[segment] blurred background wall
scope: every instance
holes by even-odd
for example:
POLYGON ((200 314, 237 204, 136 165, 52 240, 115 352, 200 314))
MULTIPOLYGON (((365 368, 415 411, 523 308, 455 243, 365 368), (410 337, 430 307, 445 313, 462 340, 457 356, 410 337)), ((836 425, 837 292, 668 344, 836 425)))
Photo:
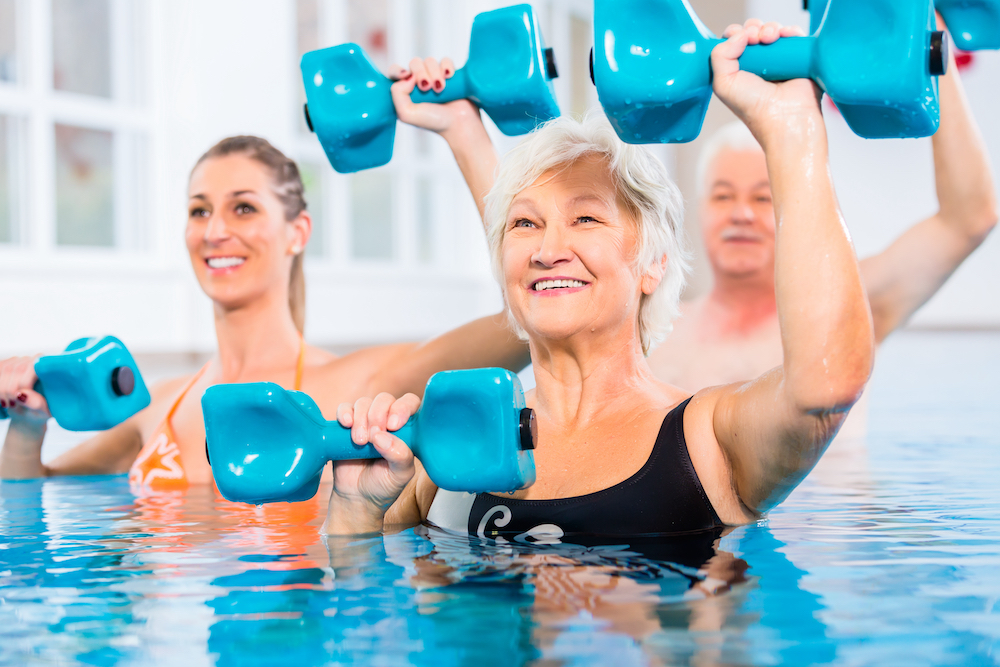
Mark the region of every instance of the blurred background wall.
MULTIPOLYGON (((491 0, 0 0, 0 356, 55 350, 82 334, 113 333, 146 357, 190 359, 214 349, 211 306, 195 283, 183 243, 188 173, 198 157, 220 138, 244 132, 264 136, 301 163, 316 227, 307 255, 308 340, 340 350, 373 342, 421 339, 500 308, 475 207, 442 139, 401 125, 392 162, 384 168, 347 176, 334 173, 300 117, 304 99, 297 65, 302 52, 346 41, 358 41, 383 68, 416 55, 451 56, 464 63, 473 15, 508 3, 491 0)), ((864 141, 854 136, 833 109, 827 109, 834 175, 844 211, 860 255, 878 252, 908 225, 936 211, 929 140, 864 141)), ((1000 238, 994 235, 915 318, 911 326, 930 328, 1000 328, 1000 238)), ((549 45, 555 48, 561 76, 555 84, 564 112, 580 114, 599 106, 588 76, 587 57, 592 42, 591 3, 583 0, 533 1, 549 45)), ((962 75, 995 164, 1000 163, 1000 52, 977 53, 962 75)), ((749 16, 808 24, 799 0, 704 0, 692 3, 713 31, 749 16)), ((689 207, 689 235, 695 245, 693 172, 700 141, 685 146, 656 147, 683 190, 689 207)), ((715 101, 704 134, 732 117, 715 101)), ((706 290, 710 281, 701 262, 688 295, 706 290)), ((498 147, 507 148, 515 142, 494 132, 498 147)))

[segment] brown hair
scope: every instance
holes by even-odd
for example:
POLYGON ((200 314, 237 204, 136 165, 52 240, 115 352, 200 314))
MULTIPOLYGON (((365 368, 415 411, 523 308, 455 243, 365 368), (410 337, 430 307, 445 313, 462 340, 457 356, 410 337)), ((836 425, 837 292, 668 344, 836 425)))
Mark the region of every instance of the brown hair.
MULTIPOLYGON (((220 141, 199 158, 195 165, 195 169, 207 159, 224 157, 235 154, 245 155, 268 168, 271 173, 273 184, 273 191, 283 205, 286 222, 293 220, 308 207, 304 197, 304 188, 297 164, 264 139, 256 136, 242 135, 227 138, 220 141)), ((303 251, 293 257, 289 287, 289 306, 294 324, 300 333, 304 332, 305 309, 305 281, 303 267, 303 251)))

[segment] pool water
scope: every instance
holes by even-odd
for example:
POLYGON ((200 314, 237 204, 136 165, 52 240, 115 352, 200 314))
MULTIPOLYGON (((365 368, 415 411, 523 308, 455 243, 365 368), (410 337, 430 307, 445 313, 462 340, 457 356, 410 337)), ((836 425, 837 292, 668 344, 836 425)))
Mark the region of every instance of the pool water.
POLYGON ((275 664, 578 665, 1000 665, 1000 335, 908 333, 886 343, 870 391, 868 440, 836 443, 816 471, 764 521, 729 532, 624 544, 486 543, 422 527, 371 538, 326 540, 317 535, 326 496, 308 508, 234 506, 203 488, 175 495, 132 496, 124 476, 0 483, 0 665, 271 665, 275 664))

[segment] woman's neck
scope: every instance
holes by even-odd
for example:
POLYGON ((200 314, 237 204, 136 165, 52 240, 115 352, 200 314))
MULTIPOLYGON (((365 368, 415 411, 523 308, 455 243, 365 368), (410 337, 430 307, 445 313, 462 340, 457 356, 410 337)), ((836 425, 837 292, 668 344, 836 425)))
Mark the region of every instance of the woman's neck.
POLYGON ((276 370, 286 368, 297 361, 301 337, 293 322, 286 297, 280 298, 273 295, 265 295, 244 306, 230 309, 215 304, 215 323, 218 345, 218 358, 222 382, 238 382, 246 378, 272 373, 276 370))
POLYGON ((586 427, 603 416, 637 408, 638 401, 660 388, 642 353, 637 336, 628 334, 607 337, 577 336, 572 339, 558 341, 532 340, 530 346, 536 385, 534 397, 535 408, 549 420, 553 420, 565 427, 575 428, 586 427))

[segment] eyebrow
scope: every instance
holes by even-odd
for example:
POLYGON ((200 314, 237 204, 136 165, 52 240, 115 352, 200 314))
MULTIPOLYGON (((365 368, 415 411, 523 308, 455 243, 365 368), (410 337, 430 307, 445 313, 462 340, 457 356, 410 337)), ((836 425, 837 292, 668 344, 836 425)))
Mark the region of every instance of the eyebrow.
MULTIPOLYGON (((725 180, 718 180, 713 182, 710 189, 713 189, 717 187, 724 187, 735 188, 736 186, 730 182, 725 180)), ((760 181, 751 188, 751 190, 755 190, 764 187, 770 188, 770 181, 760 181)))
MULTIPOLYGON (((246 194, 257 195, 256 191, 252 190, 241 190, 239 191, 235 191, 229 194, 230 198, 238 197, 246 194)), ((198 199, 204 201, 208 201, 208 198, 203 194, 195 194, 190 196, 190 199, 198 199)))
MULTIPOLYGON (((586 194, 575 197, 569 201, 571 205, 587 202, 596 202, 609 207, 609 203, 605 197, 593 194, 586 194)), ((519 198, 514 199, 509 210, 513 210, 518 206, 526 206, 537 211, 534 200, 528 198, 519 198)))

